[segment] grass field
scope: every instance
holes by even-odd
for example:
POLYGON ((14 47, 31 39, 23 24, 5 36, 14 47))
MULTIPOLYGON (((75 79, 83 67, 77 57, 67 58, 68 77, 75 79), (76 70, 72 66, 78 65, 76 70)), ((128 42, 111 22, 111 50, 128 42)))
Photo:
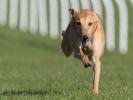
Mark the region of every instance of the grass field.
MULTIPOLYGON (((65 58, 60 48, 60 40, 52 40, 47 37, 42 37, 38 35, 33 35, 26 33, 21 33, 15 30, 10 30, 2 26, 0 29, 0 100, 133 100, 133 66, 132 68, 133 63, 132 59, 133 59, 131 50, 127 55, 120 55, 117 51, 113 53, 109 53, 106 51, 103 59, 102 60, 102 69, 100 87, 100 95, 96 97, 93 96, 91 92, 92 72, 91 68, 85 69, 81 63, 77 60, 72 57, 68 58, 70 59, 65 58)), ((129 49, 133 48, 131 45, 129 49)))
POLYGON ((133 18, 132 8, 131 3, 127 2, 129 6, 128 7, 130 13, 129 22, 129 50, 128 54, 124 55, 119 54, 118 49, 118 23, 116 23, 116 31, 117 41, 116 46, 117 49, 112 53, 105 51, 105 54, 102 60, 102 68, 100 86, 100 94, 96 97, 92 95, 91 89, 92 83, 92 72, 91 68, 85 69, 81 63, 77 60, 71 57, 69 59, 64 56, 61 50, 60 45, 61 39, 53 40, 48 37, 42 37, 38 35, 32 35, 28 33, 23 33, 16 30, 11 30, 6 27, 0 27, 0 100, 133 100, 133 44, 132 46, 133 40, 133 22, 132 18, 133 18))

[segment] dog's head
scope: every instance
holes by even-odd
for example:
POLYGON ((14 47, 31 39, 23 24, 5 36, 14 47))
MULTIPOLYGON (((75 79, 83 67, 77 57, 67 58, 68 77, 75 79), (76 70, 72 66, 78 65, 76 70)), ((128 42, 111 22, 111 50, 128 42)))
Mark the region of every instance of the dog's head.
POLYGON ((75 30, 77 35, 80 36, 81 40, 83 43, 87 43, 88 42, 89 44, 89 41, 92 41, 93 35, 98 29, 99 17, 98 18, 97 14, 90 10, 86 9, 80 10, 81 11, 76 11, 73 9, 69 9, 72 19, 74 27, 74 31, 75 30))

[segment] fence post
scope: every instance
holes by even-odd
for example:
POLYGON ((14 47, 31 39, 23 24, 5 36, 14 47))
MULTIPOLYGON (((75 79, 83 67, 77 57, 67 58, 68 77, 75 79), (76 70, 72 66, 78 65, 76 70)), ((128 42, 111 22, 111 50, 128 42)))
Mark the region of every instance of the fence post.
POLYGON ((91 8, 90 1, 91 0, 81 0, 82 9, 90 9, 91 8))
POLYGON ((118 25, 120 25, 119 30, 120 34, 119 35, 119 49, 120 53, 125 54, 128 52, 128 15, 127 8, 125 0, 116 0, 117 3, 119 8, 119 12, 120 18, 119 17, 120 21, 119 19, 120 24, 118 25))
POLYGON ((9 27, 12 28, 16 28, 18 23, 17 24, 18 20, 18 0, 10 0, 9 9, 9 27))
POLYGON ((39 33, 43 36, 45 36, 48 32, 48 26, 47 13, 46 0, 38 0, 38 6, 39 12, 38 10, 39 14, 39 33))
POLYGON ((7 23, 7 8, 8 8, 7 4, 7 0, 0 0, 0 25, 6 25, 7 23))
POLYGON ((107 50, 112 51, 115 49, 115 19, 114 12, 114 8, 112 0, 103 0, 103 2, 105 6, 105 10, 106 14, 105 12, 106 16, 106 42, 107 50))
POLYGON ((19 27, 21 31, 28 31, 28 0, 20 0, 20 21, 19 25, 20 23, 19 27))
POLYGON ((69 23, 69 4, 68 0, 60 0, 61 4, 61 31, 64 30, 66 30, 67 26, 69 23))
POLYGON ((50 36, 53 38, 57 38, 59 33, 59 26, 58 15, 59 17, 58 8, 58 4, 57 0, 49 0, 50 6, 50 36))
POLYGON ((101 0, 91 0, 93 8, 96 13, 100 15, 101 19, 102 17, 102 11, 101 0))
POLYGON ((133 0, 130 0, 132 4, 133 6, 133 0))
POLYGON ((77 0, 70 0, 71 6, 71 8, 76 9, 74 10, 79 10, 80 8, 79 1, 77 0))
POLYGON ((38 7, 37 0, 30 0, 30 20, 29 29, 31 33, 37 33, 38 29, 38 7))

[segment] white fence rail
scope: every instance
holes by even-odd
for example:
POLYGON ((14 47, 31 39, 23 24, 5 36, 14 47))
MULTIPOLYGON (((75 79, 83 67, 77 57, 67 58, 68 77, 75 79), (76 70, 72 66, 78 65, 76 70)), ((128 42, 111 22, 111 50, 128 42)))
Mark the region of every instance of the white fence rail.
MULTIPOLYGON (((113 1, 118 5, 119 14, 120 16, 119 20, 120 24, 119 29, 119 50, 122 54, 126 54, 128 51, 128 13, 127 9, 126 0, 79 0, 0 0, 0 25, 7 25, 8 22, 10 28, 14 28, 19 27, 20 30, 26 32, 24 31, 28 31, 32 33, 36 33, 38 32, 43 36, 47 35, 49 32, 49 34, 52 38, 56 38, 61 35, 60 34, 58 34, 62 32, 58 29, 65 30, 69 21, 69 14, 68 9, 71 8, 78 10, 82 8, 87 8, 92 9, 99 14, 106 23, 106 46, 109 51, 113 51, 115 48, 115 22, 115 12, 114 14, 115 9, 113 3, 113 1), (105 14, 106 20, 104 20, 103 13, 103 5, 105 9, 105 14)), ((133 0, 130 0, 132 4, 133 4, 133 0)))

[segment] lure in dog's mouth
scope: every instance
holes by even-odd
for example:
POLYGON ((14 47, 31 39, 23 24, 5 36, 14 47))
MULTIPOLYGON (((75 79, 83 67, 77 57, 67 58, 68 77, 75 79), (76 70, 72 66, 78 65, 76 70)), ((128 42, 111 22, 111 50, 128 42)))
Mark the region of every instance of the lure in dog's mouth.
POLYGON ((85 53, 83 54, 88 56, 91 51, 88 46, 84 45, 82 45, 82 49, 81 47, 83 53, 85 53))
POLYGON ((88 36, 87 35, 83 35, 81 38, 81 45, 82 53, 83 51, 84 55, 87 55, 88 57, 89 53, 91 53, 91 46, 90 48, 91 44, 90 46, 90 40, 88 36))
POLYGON ((81 41, 81 49, 83 54, 87 56, 90 62, 86 65, 83 65, 86 67, 84 68, 91 67, 94 65, 92 58, 92 56, 93 52, 92 54, 91 44, 90 40, 87 35, 83 35, 85 36, 82 36, 81 41))

